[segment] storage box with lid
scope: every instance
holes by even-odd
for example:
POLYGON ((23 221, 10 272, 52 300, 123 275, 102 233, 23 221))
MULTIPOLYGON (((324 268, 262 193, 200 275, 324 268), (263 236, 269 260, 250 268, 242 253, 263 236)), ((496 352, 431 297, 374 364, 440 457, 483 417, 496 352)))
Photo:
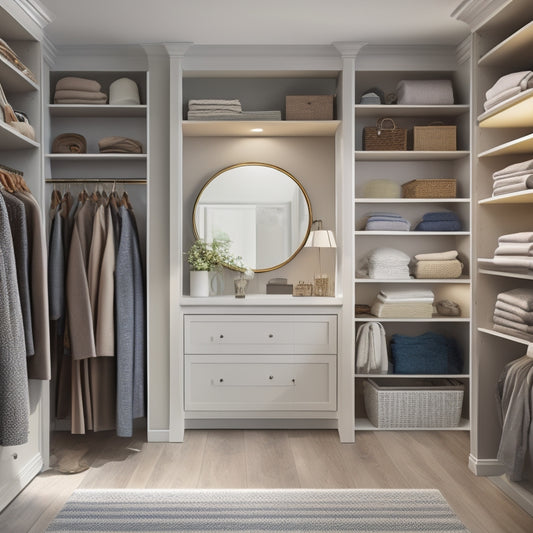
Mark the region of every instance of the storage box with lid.
POLYGON ((406 379, 375 378, 363 381, 363 391, 365 408, 370 422, 378 428, 446 428, 457 427, 460 421, 464 395, 464 384, 456 380, 442 378, 430 379, 406 379))
POLYGON ((457 149, 456 134, 456 125, 435 124, 424 126, 413 126, 413 151, 454 151, 457 149))
POLYGON ((333 103, 334 99, 333 95, 309 95, 305 96, 295 95, 288 95, 286 98, 286 120, 333 120, 333 103))

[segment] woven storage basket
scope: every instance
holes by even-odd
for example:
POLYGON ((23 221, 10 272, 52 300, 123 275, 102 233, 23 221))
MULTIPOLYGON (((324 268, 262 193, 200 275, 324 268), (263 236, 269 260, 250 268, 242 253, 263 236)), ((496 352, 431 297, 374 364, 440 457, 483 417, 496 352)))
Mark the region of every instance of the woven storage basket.
POLYGON ((456 125, 451 125, 432 124, 427 126, 414 126, 413 131, 413 149, 416 151, 454 151, 457 149, 456 140, 456 125))
POLYGON ((407 130, 403 128, 399 128, 391 118, 379 118, 375 127, 365 127, 363 131, 363 150, 378 151, 386 150, 391 151, 400 151, 407 150, 407 130))
POLYGON ((406 183, 402 184, 402 198, 456 198, 456 179, 451 179, 418 179, 412 180, 406 183))
POLYGON ((461 276, 463 269, 463 265, 459 260, 456 259, 452 260, 429 260, 417 261, 415 268, 415 278, 420 279, 447 279, 458 278, 461 276))
POLYGON ((286 96, 286 120, 333 120, 333 95, 311 95, 309 96, 286 96))
POLYGON ((464 392, 464 385, 456 380, 444 379, 420 380, 394 379, 393 383, 388 379, 367 379, 363 383, 364 402, 367 415, 372 424, 378 428, 444 428, 457 427, 460 421, 464 392))

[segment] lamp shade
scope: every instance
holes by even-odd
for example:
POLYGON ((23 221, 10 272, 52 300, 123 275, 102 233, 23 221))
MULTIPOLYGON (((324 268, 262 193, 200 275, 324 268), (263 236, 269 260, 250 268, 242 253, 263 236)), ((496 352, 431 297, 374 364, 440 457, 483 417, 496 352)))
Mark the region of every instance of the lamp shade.
POLYGON ((304 247, 329 248, 336 248, 336 242, 332 231, 328 230, 314 230, 316 231, 311 231, 304 247))

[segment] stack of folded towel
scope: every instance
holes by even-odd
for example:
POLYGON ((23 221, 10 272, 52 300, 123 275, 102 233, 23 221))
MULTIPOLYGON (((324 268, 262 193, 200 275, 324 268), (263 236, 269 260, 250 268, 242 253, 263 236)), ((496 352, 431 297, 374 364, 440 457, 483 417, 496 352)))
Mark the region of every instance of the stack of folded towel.
POLYGON ((281 110, 267 111, 242 111, 241 102, 237 99, 191 99, 188 103, 188 120, 204 120, 208 121, 215 120, 256 120, 260 121, 267 120, 281 120, 281 110))
POLYGON ((478 263, 481 267, 498 270, 503 270, 508 272, 530 274, 533 269, 533 232, 520 232, 518 233, 501 235, 498 239, 498 245, 495 251, 492 259, 479 258, 478 263))
POLYGON ((392 288, 390 289, 383 289, 378 293, 374 302, 371 308, 371 313, 376 316, 382 318, 431 318, 433 314, 434 293, 428 289, 404 289, 392 288))
POLYGON ((142 153, 142 144, 138 141, 129 138, 118 136, 108 136, 110 137, 105 137, 98 141, 99 151, 102 153, 135 153, 139 154, 142 153))
POLYGON ((533 339, 533 289, 529 288, 517 288, 498 294, 493 315, 494 330, 511 335, 521 335, 533 339))
POLYGON ((414 277, 418 279, 446 279, 457 278, 461 276, 463 268, 463 264, 457 259, 458 253, 455 249, 443 252, 420 254, 415 255, 414 277))
POLYGON ((493 173, 493 196, 495 196, 528 190, 533 188, 533 160, 530 160, 511 165, 493 173))
POLYGON ((364 374, 376 373, 387 374, 389 368, 387 347, 385 331, 383 325, 378 322, 367 322, 359 327, 356 336, 356 364, 357 372, 364 374))
POLYGON ((372 231, 409 231, 411 226, 409 221, 404 218, 399 214, 382 212, 370 214, 366 223, 365 230, 372 231))
POLYGON ((461 356, 455 339, 446 337, 440 334, 432 332, 428 332, 412 337, 393 333, 390 344, 392 360, 395 374, 457 374, 462 372, 463 365, 461 356))
POLYGON ((382 247, 376 249, 369 253, 366 259, 366 265, 362 268, 362 273, 373 279, 410 279, 409 267, 410 257, 402 251, 392 248, 382 247))
POLYGON ((485 94, 486 98, 484 105, 485 110, 488 110, 510 98, 515 96, 528 89, 533 88, 533 71, 520 71, 501 76, 496 82, 485 94))
POLYGON ((102 104, 106 104, 107 100, 107 95, 101 91, 101 84, 94 80, 76 77, 63 77, 56 84, 54 96, 54 104, 90 104, 95 105, 102 104))
POLYGON ((421 222, 419 222, 415 228, 415 231, 459 231, 462 229, 462 225, 456 213, 449 211, 444 211, 440 212, 432 212, 424 214, 421 222))
POLYGON ((36 83, 39 83, 36 77, 30 69, 22 62, 18 56, 10 46, 4 40, 0 38, 0 55, 6 59, 16 68, 23 73, 30 79, 36 83))

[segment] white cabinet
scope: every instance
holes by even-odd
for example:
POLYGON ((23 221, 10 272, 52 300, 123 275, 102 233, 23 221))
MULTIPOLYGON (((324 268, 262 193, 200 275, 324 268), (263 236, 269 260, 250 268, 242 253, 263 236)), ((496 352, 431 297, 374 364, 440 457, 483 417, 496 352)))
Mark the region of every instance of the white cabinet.
POLYGON ((292 411, 296 417, 299 411, 336 411, 337 315, 233 315, 184 315, 185 371, 185 410, 190 411, 215 411, 219 412, 244 411, 292 411))

